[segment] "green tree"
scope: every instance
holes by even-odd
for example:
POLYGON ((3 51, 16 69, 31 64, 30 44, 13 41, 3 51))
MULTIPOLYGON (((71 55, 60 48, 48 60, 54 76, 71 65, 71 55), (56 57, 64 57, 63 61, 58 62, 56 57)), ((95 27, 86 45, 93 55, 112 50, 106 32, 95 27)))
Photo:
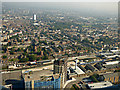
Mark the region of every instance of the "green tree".
POLYGON ((96 76, 90 76, 90 79, 94 82, 100 82, 94 77, 96 76))
POLYGON ((10 54, 13 55, 14 53, 14 51, 10 51, 10 54))
POLYGON ((29 61, 29 58, 24 58, 20 59, 20 62, 25 62, 29 61))
POLYGON ((8 57, 5 55, 3 55, 2 58, 5 59, 8 57))
POLYGON ((42 60, 44 60, 48 59, 48 56, 44 56, 43 55, 42 60))
POLYGON ((19 59, 15 58, 14 59, 10 59, 9 61, 13 61, 14 62, 19 61, 19 59))
POLYGON ((36 55, 29 55, 29 61, 33 61, 36 60, 36 55))
POLYGON ((40 60, 40 57, 37 57, 36 61, 37 59, 37 61, 40 60))
POLYGON ((18 47, 17 51, 21 51, 20 47, 19 49, 18 47))
POLYGON ((5 53, 7 50, 7 46, 2 46, 2 49, 5 53))

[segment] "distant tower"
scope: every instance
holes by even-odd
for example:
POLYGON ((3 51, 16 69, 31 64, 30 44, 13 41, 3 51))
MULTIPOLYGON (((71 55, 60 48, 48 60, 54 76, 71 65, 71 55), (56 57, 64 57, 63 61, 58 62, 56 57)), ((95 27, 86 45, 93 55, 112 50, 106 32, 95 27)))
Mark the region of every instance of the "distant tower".
POLYGON ((54 74, 58 74, 61 75, 61 89, 67 80, 67 58, 61 58, 54 61, 54 74))
POLYGON ((37 17, 35 13, 33 16, 33 21, 36 21, 37 19, 37 17))

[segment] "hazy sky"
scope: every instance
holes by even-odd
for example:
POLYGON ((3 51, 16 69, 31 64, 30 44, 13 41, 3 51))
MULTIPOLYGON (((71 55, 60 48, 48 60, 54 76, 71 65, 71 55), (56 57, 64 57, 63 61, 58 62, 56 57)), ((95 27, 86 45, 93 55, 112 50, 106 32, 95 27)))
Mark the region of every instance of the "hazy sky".
MULTIPOLYGON (((65 9, 74 10, 84 14, 84 13, 86 14, 95 15, 93 14, 100 16, 98 15, 102 16, 101 15, 105 16, 103 15, 113 16, 117 16, 118 12, 118 2, 58 2, 60 3, 56 2, 17 2, 19 3, 10 2, 10 3, 8 2, 7 4, 7 6, 16 7, 30 7, 45 8, 58 8, 65 9)), ((10 0, 9 1, 13 1, 17 1, 15 0, 10 0)), ((72 1, 74 0, 70 0, 68 1, 72 1)), ((110 1, 114 1, 116 0, 112 0, 110 1)), ((4 1, 8 1, 6 0, 4 1)), ((79 0, 81 1, 83 0, 79 0)))
POLYGON ((3 2, 116 2, 120 1, 120 0, 0 0, 3 2))

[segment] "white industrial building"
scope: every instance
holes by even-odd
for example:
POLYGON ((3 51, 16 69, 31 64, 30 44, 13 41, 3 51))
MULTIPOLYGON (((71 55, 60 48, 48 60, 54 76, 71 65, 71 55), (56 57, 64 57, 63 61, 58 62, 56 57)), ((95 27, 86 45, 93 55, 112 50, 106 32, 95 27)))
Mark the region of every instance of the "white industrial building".
POLYGON ((89 84, 88 83, 88 87, 91 89, 99 89, 106 88, 114 85, 112 83, 108 81, 103 81, 105 82, 101 82, 89 84))

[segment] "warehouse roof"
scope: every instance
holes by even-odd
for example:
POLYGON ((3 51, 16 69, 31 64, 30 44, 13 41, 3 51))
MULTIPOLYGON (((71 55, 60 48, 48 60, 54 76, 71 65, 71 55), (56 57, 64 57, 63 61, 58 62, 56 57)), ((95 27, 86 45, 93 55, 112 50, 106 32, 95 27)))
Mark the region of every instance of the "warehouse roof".
POLYGON ((80 65, 77 66, 83 71, 86 72, 87 70, 83 67, 80 65))
POLYGON ((97 83, 88 84, 88 87, 91 89, 99 89, 108 87, 114 85, 110 82, 106 81, 97 83))
POLYGON ((73 68, 76 73, 79 74, 85 74, 84 71, 83 71, 77 66, 75 70, 75 66, 71 66, 71 68, 73 68))
POLYGON ((93 72, 95 69, 94 67, 89 64, 88 63, 85 67, 85 69, 90 70, 93 72))
POLYGON ((110 62, 106 62, 105 61, 106 65, 118 64, 120 62, 118 61, 112 61, 110 62))

